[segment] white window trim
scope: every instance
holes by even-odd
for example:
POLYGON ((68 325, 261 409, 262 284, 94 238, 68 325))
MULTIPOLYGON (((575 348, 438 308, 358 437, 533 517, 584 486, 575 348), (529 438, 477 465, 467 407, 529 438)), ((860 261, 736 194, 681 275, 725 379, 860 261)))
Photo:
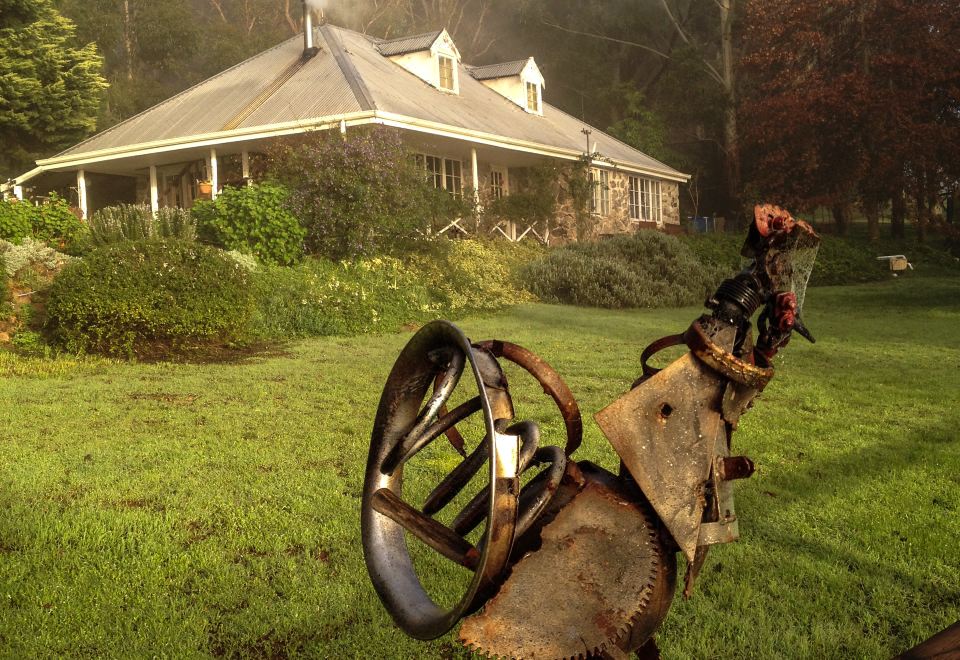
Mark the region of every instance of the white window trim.
POLYGON ((445 52, 438 52, 435 56, 437 76, 437 88, 441 91, 454 94, 459 94, 458 65, 456 56, 445 52), (446 59, 451 62, 452 84, 452 88, 443 87, 442 83, 441 68, 441 63, 442 59, 446 59))
POLYGON ((527 112, 533 114, 542 114, 542 98, 541 85, 536 82, 523 79, 524 89, 524 107, 527 112), (529 95, 528 86, 532 86, 535 88, 536 100, 536 108, 531 109, 529 106, 529 95))
POLYGON ((417 167, 422 167, 423 171, 427 172, 432 182, 434 173, 427 168, 426 161, 428 157, 437 159, 440 164, 440 178, 441 184, 440 189, 450 192, 458 197, 463 195, 464 177, 465 168, 462 160, 455 158, 421 152, 417 152, 414 156, 417 167), (457 162, 460 166, 460 173, 459 177, 460 185, 460 189, 455 191, 449 191, 447 187, 447 162, 457 162))
POLYGON ((628 201, 629 213, 631 221, 636 223, 643 222, 654 222, 659 226, 663 226, 663 198, 661 180, 630 175, 628 183, 628 201), (644 217, 646 208, 649 207, 649 217, 644 217), (650 197, 649 204, 645 204, 645 195, 650 197), (637 203, 633 204, 633 195, 635 191, 637 203))
POLYGON ((490 165, 490 172, 489 187, 492 196, 493 194, 493 177, 494 173, 499 173, 502 178, 501 193, 503 198, 509 195, 509 186, 508 167, 497 165, 490 165))
POLYGON ((610 211, 609 188, 609 171, 599 168, 590 168, 590 175, 591 185, 590 212, 593 215, 603 217, 609 215, 610 211))

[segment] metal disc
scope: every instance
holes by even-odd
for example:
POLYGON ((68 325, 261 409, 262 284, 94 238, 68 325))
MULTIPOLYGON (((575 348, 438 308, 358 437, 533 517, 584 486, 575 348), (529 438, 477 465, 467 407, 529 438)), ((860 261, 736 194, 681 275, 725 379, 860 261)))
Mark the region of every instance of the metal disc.
POLYGON ((458 636, 464 644, 489 656, 531 659, 580 658, 606 650, 616 651, 616 643, 627 634, 649 606, 659 572, 660 541, 654 524, 642 505, 627 499, 599 483, 591 482, 542 530, 542 546, 521 559, 495 597, 489 601, 481 612, 464 620, 458 636))

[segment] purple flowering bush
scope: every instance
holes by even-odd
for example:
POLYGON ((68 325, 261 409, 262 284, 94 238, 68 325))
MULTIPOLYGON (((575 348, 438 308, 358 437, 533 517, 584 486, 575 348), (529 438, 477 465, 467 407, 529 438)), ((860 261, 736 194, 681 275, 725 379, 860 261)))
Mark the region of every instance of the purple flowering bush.
POLYGON ((351 129, 344 136, 335 131, 319 131, 288 139, 272 149, 268 159, 269 176, 289 189, 287 205, 306 230, 304 242, 308 253, 337 260, 366 256, 403 253, 424 236, 445 225, 453 218, 469 214, 471 210, 463 198, 434 188, 403 145, 397 131, 380 127, 351 129))

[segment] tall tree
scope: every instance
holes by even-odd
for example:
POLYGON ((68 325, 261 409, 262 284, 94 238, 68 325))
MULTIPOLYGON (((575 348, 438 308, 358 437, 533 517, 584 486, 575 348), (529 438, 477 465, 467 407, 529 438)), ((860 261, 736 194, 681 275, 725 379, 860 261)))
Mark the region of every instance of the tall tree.
POLYGON ((0 141, 3 145, 0 155, 0 176, 19 174, 38 158, 47 156, 89 134, 94 128, 100 93, 107 85, 101 75, 102 61, 95 44, 79 45, 74 43, 75 26, 55 10, 49 0, 0 0, 0 141))
POLYGON ((839 232, 844 233, 852 207, 859 203, 873 238, 879 236, 879 209, 889 201, 895 216, 902 220, 905 194, 914 201, 921 235, 930 211, 930 200, 954 165, 960 127, 958 84, 960 77, 960 52, 956 47, 960 24, 954 3, 938 0, 835 0, 827 5, 799 0, 754 0, 748 3, 746 49, 742 66, 751 83, 745 86, 741 109, 750 156, 750 180, 757 189, 803 209, 823 205, 832 209, 839 232))

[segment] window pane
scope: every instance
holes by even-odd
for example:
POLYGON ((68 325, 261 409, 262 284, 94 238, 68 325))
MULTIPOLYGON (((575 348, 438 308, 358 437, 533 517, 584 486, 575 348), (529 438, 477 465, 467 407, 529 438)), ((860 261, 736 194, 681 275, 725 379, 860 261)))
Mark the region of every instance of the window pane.
POLYGON ((497 170, 492 170, 490 175, 491 191, 492 197, 495 199, 501 199, 504 195, 504 172, 497 170))
POLYGON ((536 83, 526 83, 527 99, 527 108, 534 112, 538 112, 538 92, 536 83))
POLYGON ((453 90, 454 86, 453 73, 453 59, 441 56, 439 58, 440 84, 441 89, 453 90))
POLYGON ((426 156, 426 168, 430 179, 435 188, 443 188, 442 162, 440 158, 433 156, 426 156))
POLYGON ((445 173, 446 179, 444 188, 453 194, 458 196, 462 194, 462 181, 461 162, 456 160, 445 159, 445 173))

